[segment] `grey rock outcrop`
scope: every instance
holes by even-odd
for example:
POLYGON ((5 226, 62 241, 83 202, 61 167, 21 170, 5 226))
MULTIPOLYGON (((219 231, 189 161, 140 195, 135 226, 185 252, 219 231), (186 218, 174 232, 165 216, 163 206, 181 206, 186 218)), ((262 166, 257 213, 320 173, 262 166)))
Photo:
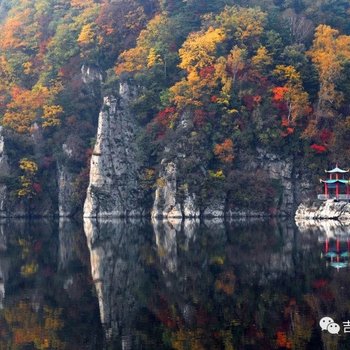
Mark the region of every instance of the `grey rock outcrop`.
POLYGON ((215 199, 210 203, 209 203, 207 207, 204 209, 203 214, 204 217, 215 218, 223 218, 225 215, 225 200, 223 199, 215 199))
MULTIPOLYGON (((152 211, 152 217, 173 218, 193 218, 201 216, 206 217, 237 217, 241 218, 252 217, 265 217, 270 214, 261 210, 256 210, 240 208, 226 208, 224 197, 220 198, 212 198, 206 203, 202 203, 200 208, 196 202, 196 196, 187 189, 184 192, 182 200, 179 200, 177 178, 177 167, 174 161, 167 161, 164 157, 155 194, 155 199, 152 211)), ((258 156, 251 162, 247 162, 245 166, 247 171, 254 173, 258 169, 262 169, 268 176, 271 179, 279 181, 281 185, 281 198, 278 198, 278 210, 277 215, 282 216, 293 216, 297 205, 307 194, 311 188, 310 183, 307 179, 306 174, 300 174, 295 167, 292 157, 284 159, 274 154, 266 152, 262 149, 258 149, 258 156)))
POLYGON ((308 205, 303 203, 298 206, 295 216, 295 220, 307 220, 311 219, 313 220, 330 219, 334 219, 342 221, 350 221, 350 203, 342 201, 327 200, 323 202, 315 202, 308 205))
POLYGON ((91 84, 97 82, 102 82, 103 78, 101 71, 98 68, 83 64, 81 68, 81 77, 84 84, 91 84))
POLYGON ((182 218, 181 205, 177 202, 176 193, 177 195, 176 166, 174 162, 170 162, 164 165, 165 161, 162 161, 163 168, 160 173, 160 176, 157 183, 157 188, 155 194, 155 199, 153 208, 151 214, 152 218, 158 218, 162 217, 169 218, 182 218))
POLYGON ((252 165, 266 170, 270 178, 279 181, 282 189, 281 194, 280 203, 278 207, 279 215, 292 216, 296 210, 296 206, 302 201, 311 189, 311 185, 307 174, 302 173, 295 163, 295 160, 291 157, 284 158, 259 148, 257 150, 258 154, 256 164, 252 165))
POLYGON ((189 194, 187 188, 185 191, 185 197, 182 203, 178 200, 178 193, 176 177, 177 175, 176 164, 173 162, 167 162, 163 159, 162 164, 163 167, 160 173, 160 177, 158 181, 157 188, 155 194, 155 199, 151 215, 154 218, 184 218, 182 217, 190 218, 199 217, 200 213, 198 208, 195 203, 195 194, 189 194))
MULTIPOLYGON (((196 197, 191 186, 186 186, 186 170, 196 168, 198 179, 201 173, 205 179, 208 175, 210 167, 207 160, 201 158, 208 145, 195 139, 196 131, 193 124, 193 117, 188 111, 183 113, 171 137, 176 140, 171 147, 165 147, 157 185, 152 213, 152 217, 173 218, 215 217, 219 218, 228 217, 237 217, 241 218, 275 216, 293 216, 298 204, 307 197, 311 190, 310 175, 292 156, 286 158, 260 148, 249 154, 246 150, 239 152, 236 157, 240 163, 240 172, 252 174, 262 174, 266 179, 266 183, 276 186, 275 203, 269 208, 248 208, 235 206, 228 196, 234 197, 234 193, 223 193, 223 190, 215 191, 208 190, 205 198, 196 197)), ((197 193, 198 193, 198 182, 196 179, 197 193)))
POLYGON ((127 83, 120 83, 119 93, 119 97, 105 97, 103 106, 99 116, 97 135, 96 142, 91 159, 90 176, 90 181, 84 206, 84 217, 132 217, 143 215, 143 211, 140 205, 140 194, 138 181, 139 175, 139 166, 137 161, 135 136, 137 132, 137 126, 135 120, 131 114, 130 102, 134 98, 135 94, 130 88, 127 83))
POLYGON ((58 164, 58 195, 59 217, 69 217, 74 215, 75 207, 73 199, 74 187, 73 187, 75 176, 68 170, 66 166, 58 164))

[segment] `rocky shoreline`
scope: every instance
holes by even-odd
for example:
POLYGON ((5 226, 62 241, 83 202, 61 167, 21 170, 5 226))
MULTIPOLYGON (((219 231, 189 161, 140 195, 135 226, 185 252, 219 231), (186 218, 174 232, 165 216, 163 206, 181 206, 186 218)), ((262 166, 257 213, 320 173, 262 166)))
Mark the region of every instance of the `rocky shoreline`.
POLYGON ((307 204, 303 203, 298 206, 295 216, 295 221, 306 220, 329 220, 350 221, 350 203, 343 201, 337 201, 333 199, 322 202, 312 202, 311 204, 307 204))

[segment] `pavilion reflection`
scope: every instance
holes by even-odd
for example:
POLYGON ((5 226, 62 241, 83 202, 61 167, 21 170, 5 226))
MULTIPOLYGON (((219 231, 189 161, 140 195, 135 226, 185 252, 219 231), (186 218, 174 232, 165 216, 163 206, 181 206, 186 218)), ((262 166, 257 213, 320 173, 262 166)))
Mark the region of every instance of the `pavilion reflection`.
POLYGON ((337 269, 337 270, 350 267, 350 222, 343 223, 337 220, 306 220, 304 221, 297 221, 297 225, 300 231, 304 234, 310 232, 318 237, 318 242, 322 244, 321 257, 326 261, 326 265, 337 269))

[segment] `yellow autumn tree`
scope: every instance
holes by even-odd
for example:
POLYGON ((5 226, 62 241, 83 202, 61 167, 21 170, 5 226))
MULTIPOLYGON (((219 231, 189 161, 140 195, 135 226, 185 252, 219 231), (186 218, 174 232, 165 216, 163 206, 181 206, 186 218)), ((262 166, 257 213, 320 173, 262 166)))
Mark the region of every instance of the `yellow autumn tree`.
POLYGON ((70 1, 71 7, 78 8, 89 8, 93 6, 94 5, 94 1, 92 0, 72 0, 70 1))
POLYGON ((210 95, 212 88, 216 86, 215 65, 217 58, 217 46, 225 40, 225 35, 222 29, 210 27, 206 30, 190 34, 179 51, 180 61, 179 67, 187 72, 187 77, 174 85, 170 90, 173 96, 173 100, 177 106, 181 108, 187 105, 202 106, 204 97, 210 95))
POLYGON ((228 55, 219 57, 214 65, 215 69, 214 77, 213 81, 216 87, 220 92, 216 99, 216 103, 221 105, 223 109, 226 113, 233 114, 238 111, 235 109, 229 108, 231 96, 234 90, 238 73, 245 68, 245 64, 247 53, 246 49, 234 46, 228 55))
POLYGON ((330 112, 331 108, 338 108, 342 100, 342 94, 336 90, 336 84, 340 76, 345 63, 350 61, 350 36, 340 34, 338 30, 334 29, 327 25, 319 25, 316 30, 312 48, 307 53, 316 67, 319 74, 320 87, 318 97, 318 105, 317 112, 323 116, 332 115, 330 112))
POLYGON ((38 170, 38 168, 37 164, 33 161, 27 158, 22 158, 19 163, 19 168, 21 169, 23 173, 24 174, 20 176, 20 179, 21 187, 17 192, 18 197, 23 198, 32 198, 36 193, 33 188, 34 180, 36 174, 38 170))
POLYGON ((252 57, 251 62, 254 68, 255 68, 260 71, 264 71, 266 68, 272 64, 272 58, 265 46, 260 46, 257 51, 255 55, 252 57))
POLYGON ((190 34, 184 43, 179 51, 179 55, 181 60, 179 67, 189 72, 203 68, 209 66, 213 64, 215 60, 215 55, 217 48, 218 44, 222 43, 225 39, 225 35, 223 29, 210 27, 204 32, 197 32, 190 34))
POLYGON ((89 24, 84 25, 81 30, 79 36, 77 40, 80 45, 89 45, 94 44, 97 38, 96 27, 94 23, 87 23, 89 24))
POLYGON ((229 36, 234 38, 238 44, 249 44, 250 42, 254 42, 260 37, 264 30, 264 26, 266 22, 266 14, 260 10, 255 8, 247 8, 236 6, 227 7, 220 14, 215 17, 215 21, 217 25, 224 29, 225 33, 229 36))
POLYGON ((43 108, 43 113, 42 118, 43 120, 42 125, 44 128, 53 126, 57 126, 61 124, 60 117, 63 112, 63 108, 59 105, 44 105, 43 108))
POLYGON ((154 18, 149 21, 146 28, 142 30, 138 38, 136 47, 123 52, 123 53, 119 56, 115 71, 118 76, 124 72, 135 72, 147 69, 152 67, 157 63, 165 64, 166 58, 166 49, 162 42, 167 42, 163 38, 170 35, 169 30, 169 21, 166 14, 157 14, 154 18))
POLYGON ((304 91, 300 74, 296 70, 293 66, 278 65, 274 71, 274 73, 277 77, 283 84, 283 88, 280 88, 281 94, 281 99, 286 103, 288 111, 287 120, 292 123, 296 122, 298 118, 307 114, 309 110, 309 105, 308 94, 304 91))

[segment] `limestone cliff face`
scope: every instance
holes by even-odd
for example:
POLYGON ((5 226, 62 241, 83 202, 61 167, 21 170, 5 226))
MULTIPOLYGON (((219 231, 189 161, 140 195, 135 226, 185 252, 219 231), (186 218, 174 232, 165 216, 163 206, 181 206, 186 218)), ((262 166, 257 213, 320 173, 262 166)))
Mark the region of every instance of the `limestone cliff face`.
POLYGON ((179 201, 177 195, 176 166, 174 162, 167 163, 164 159, 162 162, 162 168, 155 194, 155 199, 151 215, 154 218, 178 218, 189 217, 187 218, 199 217, 200 213, 198 208, 195 203, 195 196, 188 193, 188 191, 185 192, 185 198, 181 204, 179 201))
POLYGON ((119 93, 118 97, 109 96, 104 98, 104 103, 99 118, 96 142, 91 160, 90 177, 90 181, 84 206, 84 217, 129 217, 142 215, 144 211, 140 207, 138 177, 139 166, 136 159, 136 144, 135 139, 137 132, 137 126, 130 111, 130 103, 134 96, 134 92, 129 87, 128 83, 120 83, 119 93))
MULTIPOLYGON (((177 180, 177 166, 175 161, 167 161, 165 157, 162 162, 157 185, 152 213, 152 218, 193 218, 201 216, 206 217, 235 217, 239 218, 252 217, 262 217, 270 215, 263 211, 241 208, 229 209, 225 203, 225 197, 209 199, 207 203, 203 203, 199 206, 196 200, 196 196, 187 189, 179 197, 179 190, 177 180)), ((246 161, 245 170, 249 173, 253 173, 260 169, 264 170, 268 175, 270 179, 277 180, 281 186, 281 198, 276 199, 279 203, 276 204, 278 209, 276 215, 281 216, 293 216, 297 206, 302 200, 306 198, 311 189, 311 184, 308 182, 306 174, 301 174, 296 167, 292 158, 283 159, 283 158, 258 148, 256 157, 252 160, 246 161)))
POLYGON ((316 202, 309 204, 300 204, 297 210, 295 215, 295 219, 299 221, 304 220, 309 220, 334 219, 342 221, 350 221, 350 205, 348 202, 329 200, 322 202, 316 202))
POLYGON ((279 181, 282 189, 281 194, 280 203, 278 207, 279 214, 285 216, 293 216, 297 206, 303 199, 308 198, 308 194, 312 188, 311 184, 309 180, 308 174, 302 172, 300 168, 295 163, 295 159, 292 157, 284 158, 272 153, 266 151, 262 149, 257 149, 256 166, 265 170, 268 172, 270 178, 279 181))
MULTIPOLYGON (((192 117, 189 112, 184 112, 175 131, 176 143, 164 149, 163 153, 164 157, 161 163, 159 178, 156 189, 154 202, 151 214, 152 218, 196 218, 201 216, 214 217, 225 217, 225 198, 212 198, 206 203, 199 204, 195 194, 186 186, 182 186, 178 181, 178 167, 183 166, 185 162, 197 163, 204 175, 207 173, 206 164, 205 160, 201 160, 198 155, 192 154, 192 150, 188 145, 188 137, 194 131, 192 117)), ((204 153, 205 149, 203 145, 197 148, 197 152, 204 153)))

